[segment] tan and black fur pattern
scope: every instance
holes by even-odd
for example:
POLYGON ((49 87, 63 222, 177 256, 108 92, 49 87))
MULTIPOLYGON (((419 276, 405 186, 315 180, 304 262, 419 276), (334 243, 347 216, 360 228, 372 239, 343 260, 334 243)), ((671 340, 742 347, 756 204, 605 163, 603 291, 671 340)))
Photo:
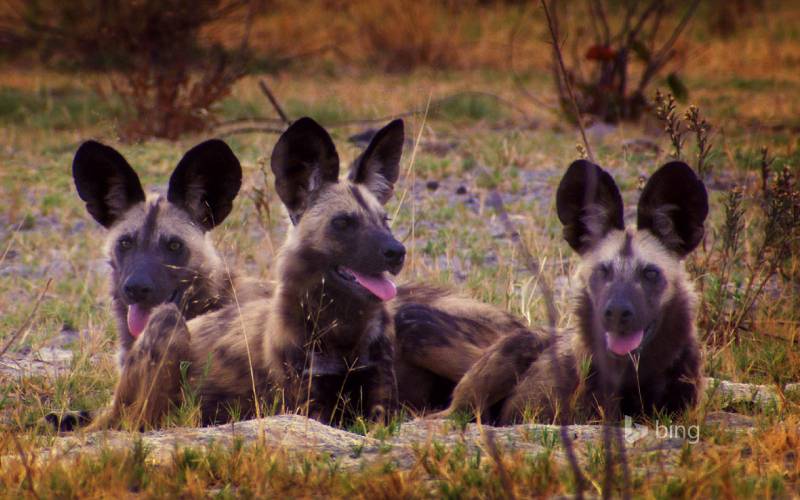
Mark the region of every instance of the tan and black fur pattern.
POLYGON ((122 415, 132 416, 139 426, 158 426, 172 407, 181 403, 180 365, 188 363, 188 384, 199 397, 203 424, 257 416, 260 406, 276 403, 288 411, 301 411, 328 423, 342 417, 343 401, 378 419, 396 406, 397 391, 393 365, 392 323, 383 301, 353 278, 357 274, 384 280, 387 272, 395 274, 401 270, 406 249, 392 236, 382 204, 389 199, 398 174, 403 142, 403 124, 398 119, 379 131, 351 169, 348 180, 339 181, 339 157, 328 133, 310 118, 297 120, 280 138, 271 157, 278 193, 295 224, 277 256, 277 286, 271 299, 230 306, 185 322, 173 304, 161 306, 155 311, 142 337, 149 341, 134 344, 123 368, 123 376, 110 417, 97 426, 118 426, 122 415), (142 369, 152 365, 160 370, 142 369))
POLYGON ((397 299, 390 304, 395 328, 397 357, 396 366, 400 403, 416 413, 420 413, 441 410, 449 405, 454 387, 492 344, 504 336, 527 331, 526 326, 515 316, 498 308, 438 287, 411 284, 399 288, 397 299))
MULTIPOLYGON (((78 193, 93 218, 108 230, 104 251, 112 270, 110 288, 112 307, 117 325, 120 364, 124 367, 129 352, 137 340, 130 332, 127 319, 129 309, 133 304, 146 311, 168 302, 175 304, 185 318, 189 319, 220 308, 235 301, 243 302, 270 295, 269 285, 239 277, 227 269, 208 236, 208 231, 223 221, 232 210, 232 203, 240 188, 242 173, 238 160, 226 144, 218 140, 210 140, 200 144, 188 151, 180 161, 171 176, 166 196, 156 195, 146 196, 138 176, 122 155, 112 148, 94 141, 87 141, 77 150, 73 163, 73 176, 78 193)), ((91 419, 91 412, 70 412, 63 415, 49 415, 48 420, 66 430, 91 419)))
POLYGON ((708 208, 706 189, 688 166, 677 161, 658 169, 645 186, 638 203, 637 227, 624 228, 622 199, 612 177, 599 167, 586 161, 573 162, 561 182, 557 196, 557 208, 567 242, 582 256, 576 276, 577 290, 574 312, 578 323, 574 331, 560 332, 554 345, 546 331, 521 332, 500 338, 474 365, 454 390, 452 403, 444 415, 458 409, 473 409, 489 421, 505 424, 519 421, 527 414, 546 422, 566 417, 567 421, 583 421, 605 416, 649 415, 680 412, 696 403, 701 383, 701 356, 695 332, 696 296, 682 259, 702 241, 708 208), (622 345, 629 352, 618 355, 622 345))

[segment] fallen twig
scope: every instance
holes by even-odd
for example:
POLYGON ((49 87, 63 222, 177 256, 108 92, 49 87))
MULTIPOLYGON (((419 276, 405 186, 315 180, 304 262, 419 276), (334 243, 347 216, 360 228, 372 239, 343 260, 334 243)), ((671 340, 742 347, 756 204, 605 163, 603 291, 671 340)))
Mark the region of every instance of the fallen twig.
MULTIPOLYGON (((522 116, 526 121, 530 121, 528 114, 521 108, 509 100, 495 94, 483 91, 462 91, 434 100, 430 101, 429 105, 423 108, 418 108, 394 114, 373 118, 364 118, 344 120, 322 123, 326 127, 331 128, 378 123, 382 123, 393 119, 426 114, 429 110, 437 108, 454 99, 467 96, 481 96, 493 99, 522 116)), ((292 122, 283 120, 285 114, 275 99, 273 105, 279 114, 284 113, 281 120, 261 117, 249 119, 239 119, 221 123, 215 127, 215 135, 222 137, 238 134, 260 132, 280 134, 285 129, 275 128, 277 124, 284 123, 288 124, 292 122)), ((269 89, 261 89, 269 97, 269 89)), ((274 99, 274 94, 270 100, 274 99)))
POLYGON ((284 132, 284 129, 280 129, 272 127, 266 126, 261 126, 256 125, 252 126, 236 128, 226 131, 216 131, 214 135, 223 138, 229 136, 238 134, 251 133, 262 132, 267 133, 280 134, 284 132))
POLYGON ((261 90, 266 96, 275 109, 277 113, 281 119, 288 127, 292 122, 286 113, 278 102, 276 98, 269 88, 264 79, 260 79, 258 83, 261 90))

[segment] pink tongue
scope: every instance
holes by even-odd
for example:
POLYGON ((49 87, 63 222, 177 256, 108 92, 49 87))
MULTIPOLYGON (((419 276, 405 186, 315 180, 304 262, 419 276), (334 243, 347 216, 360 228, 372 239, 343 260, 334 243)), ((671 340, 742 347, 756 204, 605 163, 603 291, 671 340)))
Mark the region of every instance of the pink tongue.
POLYGON ((644 331, 640 330, 621 337, 621 336, 608 332, 605 333, 607 349, 618 355, 626 355, 638 347, 642 342, 644 331))
POLYGON ((150 315, 150 309, 135 304, 128 307, 127 321, 128 327, 131 334, 135 339, 137 337, 142 333, 146 326, 150 315))
POLYGON ((395 284, 391 281, 382 275, 378 277, 365 276, 350 269, 346 269, 355 277, 357 282, 362 286, 367 289, 383 301, 387 301, 395 297, 397 292, 395 284))

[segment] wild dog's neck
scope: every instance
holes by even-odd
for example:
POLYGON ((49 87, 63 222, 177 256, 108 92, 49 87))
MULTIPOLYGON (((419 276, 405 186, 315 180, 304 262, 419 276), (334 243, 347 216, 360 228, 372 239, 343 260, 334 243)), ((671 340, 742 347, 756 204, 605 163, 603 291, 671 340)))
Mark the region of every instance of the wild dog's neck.
POLYGON ((320 260, 313 250, 305 249, 297 249, 282 254, 278 266, 278 286, 276 292, 276 305, 279 313, 297 331, 293 334, 301 338, 303 342, 317 341, 322 348, 329 347, 346 348, 357 345, 368 329, 369 323, 381 315, 384 309, 383 304, 354 298, 347 293, 336 290, 325 280, 325 272, 315 264, 320 260))

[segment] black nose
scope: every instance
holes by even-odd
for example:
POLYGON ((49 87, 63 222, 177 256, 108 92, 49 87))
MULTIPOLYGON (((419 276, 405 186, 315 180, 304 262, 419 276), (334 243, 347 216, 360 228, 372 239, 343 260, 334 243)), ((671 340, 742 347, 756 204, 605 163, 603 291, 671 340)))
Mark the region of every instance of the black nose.
POLYGON ((150 299, 153 291, 153 284, 148 280, 136 277, 129 277, 126 281, 123 287, 123 290, 128 300, 133 303, 137 303, 144 302, 150 299))
POLYGON ((609 301, 606 306, 604 313, 604 317, 607 325, 609 326, 623 328, 630 326, 634 316, 633 306, 629 300, 617 298, 609 301))
POLYGON ((405 247, 401 243, 394 241, 385 248, 383 253, 386 260, 387 264, 393 267, 397 267, 402 266, 406 252, 405 247))

